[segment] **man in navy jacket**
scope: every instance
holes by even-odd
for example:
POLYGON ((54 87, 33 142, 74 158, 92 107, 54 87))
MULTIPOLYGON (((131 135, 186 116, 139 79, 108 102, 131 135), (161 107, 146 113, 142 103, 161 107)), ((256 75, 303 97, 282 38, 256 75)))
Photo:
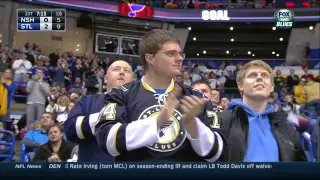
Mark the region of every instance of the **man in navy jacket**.
MULTIPOLYGON (((64 131, 67 137, 67 139, 75 143, 79 144, 78 161, 113 161, 113 157, 105 154, 101 151, 97 144, 94 134, 95 130, 94 129, 100 110, 104 107, 105 99, 105 94, 97 94, 95 95, 90 95, 82 97, 76 104, 69 114, 68 118, 64 125, 64 131)), ((106 74, 105 79, 107 86, 107 91, 110 91, 113 87, 120 86, 133 80, 133 74, 131 66, 125 61, 120 60, 113 63, 108 69, 106 74)))

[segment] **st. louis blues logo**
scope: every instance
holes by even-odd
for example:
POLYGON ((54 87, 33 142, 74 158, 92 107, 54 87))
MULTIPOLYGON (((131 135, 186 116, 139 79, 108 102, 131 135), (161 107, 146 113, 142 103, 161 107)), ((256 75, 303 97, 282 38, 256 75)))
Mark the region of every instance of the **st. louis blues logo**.
MULTIPOLYGON (((150 148, 149 149, 160 152, 169 152, 174 150, 178 148, 182 145, 186 138, 186 132, 183 125, 182 120, 182 116, 180 112, 176 110, 174 110, 174 112, 171 118, 165 123, 160 127, 159 138, 158 142, 155 143, 146 147, 150 148)), ((161 109, 161 105, 155 105, 148 108, 141 113, 138 119, 143 120, 150 117, 157 116, 159 115, 161 109)))

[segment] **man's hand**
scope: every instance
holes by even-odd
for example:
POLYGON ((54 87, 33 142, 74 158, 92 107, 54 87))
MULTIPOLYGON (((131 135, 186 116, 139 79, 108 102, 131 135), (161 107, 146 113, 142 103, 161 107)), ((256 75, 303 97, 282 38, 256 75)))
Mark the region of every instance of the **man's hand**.
POLYGON ((53 155, 49 157, 48 160, 50 162, 61 162, 61 161, 58 155, 56 154, 51 154, 53 155))
POLYGON ((189 132, 192 137, 192 138, 197 139, 198 135, 195 119, 195 117, 199 115, 202 111, 203 113, 204 106, 203 108, 205 101, 206 103, 207 99, 194 96, 185 96, 181 101, 181 107, 183 111, 183 119, 185 128, 187 132, 189 132))
POLYGON ((177 99, 177 97, 180 93, 181 92, 181 88, 177 86, 177 87, 173 88, 175 89, 170 93, 169 93, 168 97, 167 97, 165 105, 163 106, 157 119, 158 128, 171 118, 172 115, 174 110, 178 107, 180 103, 179 102, 177 99))

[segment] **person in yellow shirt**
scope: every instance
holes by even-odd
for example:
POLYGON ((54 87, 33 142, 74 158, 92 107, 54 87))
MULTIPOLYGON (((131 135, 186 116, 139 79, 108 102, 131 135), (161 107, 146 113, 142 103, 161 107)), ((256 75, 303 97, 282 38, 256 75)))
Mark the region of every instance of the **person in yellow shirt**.
POLYGON ((307 100, 306 93, 304 89, 304 85, 306 84, 306 79, 302 78, 300 81, 299 85, 295 86, 294 89, 294 94, 295 102, 298 104, 303 104, 307 102, 307 100))
POLYGON ((315 117, 316 116, 320 117, 320 83, 314 81, 313 78, 314 77, 308 76, 306 85, 304 87, 304 91, 306 92, 307 102, 305 108, 307 110, 315 117))

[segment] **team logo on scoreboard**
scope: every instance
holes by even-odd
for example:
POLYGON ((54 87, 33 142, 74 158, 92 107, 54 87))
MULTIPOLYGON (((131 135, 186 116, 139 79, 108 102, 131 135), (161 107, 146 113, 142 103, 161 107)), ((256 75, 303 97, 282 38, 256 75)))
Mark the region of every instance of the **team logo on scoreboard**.
POLYGON ((281 9, 277 11, 274 14, 275 19, 276 23, 276 27, 280 28, 281 29, 288 29, 292 27, 293 25, 294 18, 295 16, 293 11, 286 9, 281 9))
MULTIPOLYGON (((158 142, 155 143, 146 147, 150 148, 149 149, 160 152, 169 152, 175 150, 181 146, 184 142, 186 138, 187 133, 184 129, 184 127, 183 123, 181 123, 182 119, 182 115, 179 111, 175 110, 171 118, 164 124, 160 127, 159 138, 158 142)), ((161 105, 154 105, 144 110, 140 115, 138 119, 139 120, 143 120, 150 117, 158 116, 160 112, 161 108, 161 105)))
POLYGON ((151 7, 146 5, 137 4, 129 3, 121 3, 119 7, 119 11, 122 16, 131 17, 129 18, 147 19, 152 19, 153 15, 153 11, 151 7))

